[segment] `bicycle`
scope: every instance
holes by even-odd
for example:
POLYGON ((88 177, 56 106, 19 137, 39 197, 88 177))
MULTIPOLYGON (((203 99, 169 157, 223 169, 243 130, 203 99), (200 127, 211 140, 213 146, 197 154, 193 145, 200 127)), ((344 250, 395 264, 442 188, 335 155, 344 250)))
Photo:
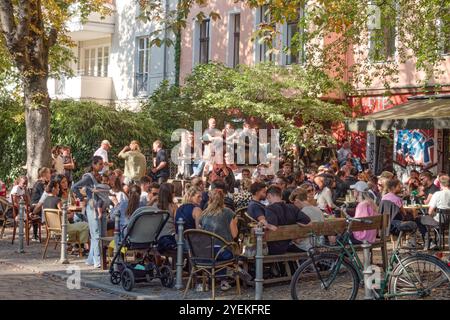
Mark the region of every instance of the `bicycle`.
MULTIPOLYGON (((353 218, 347 215, 344 208, 340 208, 345 213, 347 226, 345 231, 337 241, 337 246, 323 245, 311 248, 308 252, 308 259, 298 267, 290 283, 291 296, 293 300, 313 300, 317 299, 332 300, 352 300, 356 299, 359 287, 364 286, 363 265, 356 252, 350 237, 352 223, 357 222, 371 224, 371 220, 360 218, 353 218), (320 253, 320 248, 332 249, 337 252, 320 253)), ((405 257, 400 254, 400 241, 397 241, 389 260, 388 266, 384 278, 380 278, 379 288, 372 285, 371 289, 375 299, 419 299, 428 298, 450 299, 450 268, 442 261, 431 255, 409 252, 405 257)), ((403 233, 415 232, 418 227, 415 223, 405 222, 399 227, 400 233, 399 240, 403 233)))

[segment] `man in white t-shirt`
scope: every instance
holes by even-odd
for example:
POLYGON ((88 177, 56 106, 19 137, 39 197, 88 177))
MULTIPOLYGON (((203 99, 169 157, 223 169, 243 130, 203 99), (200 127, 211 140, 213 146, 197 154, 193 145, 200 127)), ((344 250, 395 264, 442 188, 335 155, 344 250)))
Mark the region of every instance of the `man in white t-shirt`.
POLYGON ((445 175, 440 177, 439 182, 440 180, 441 191, 438 191, 433 194, 429 203, 429 214, 434 217, 435 221, 439 221, 439 213, 436 213, 436 209, 450 209, 450 190, 449 186, 450 184, 450 180, 449 176, 445 175))
POLYGON ((103 140, 99 149, 98 148, 94 154, 94 156, 98 156, 102 157, 104 163, 104 167, 103 168, 102 173, 109 170, 109 168, 114 164, 111 162, 109 162, 108 155, 108 151, 110 150, 111 146, 110 142, 107 140, 103 140))
POLYGON ((26 193, 26 189, 28 184, 28 180, 26 176, 22 176, 18 178, 18 184, 14 185, 10 193, 9 201, 14 204, 18 205, 21 196, 22 198, 26 193))

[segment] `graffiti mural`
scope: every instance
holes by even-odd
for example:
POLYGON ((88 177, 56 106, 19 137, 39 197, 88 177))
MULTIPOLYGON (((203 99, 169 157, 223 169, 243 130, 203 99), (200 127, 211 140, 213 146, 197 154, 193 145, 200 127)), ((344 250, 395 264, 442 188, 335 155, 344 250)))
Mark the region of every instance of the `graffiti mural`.
POLYGON ((436 145, 435 138, 435 134, 434 130, 397 130, 395 136, 395 161, 402 166, 413 165, 426 167, 431 166, 436 163, 435 154, 436 145))

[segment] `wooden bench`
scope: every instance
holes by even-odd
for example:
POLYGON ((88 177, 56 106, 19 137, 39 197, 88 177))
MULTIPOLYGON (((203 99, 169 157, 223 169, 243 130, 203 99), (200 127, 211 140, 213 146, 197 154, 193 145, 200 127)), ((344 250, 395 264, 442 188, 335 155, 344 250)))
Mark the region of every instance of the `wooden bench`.
MULTIPOLYGON (((276 231, 265 231, 264 236, 264 241, 269 242, 295 239, 308 238, 313 234, 316 236, 334 236, 342 234, 346 230, 347 224, 344 218, 337 218, 319 222, 312 222, 310 226, 304 227, 296 224, 294 225, 279 226, 276 231)), ((386 231, 390 217, 386 214, 363 218, 368 220, 372 220, 373 224, 368 224, 357 222, 353 222, 350 231, 379 230, 379 238, 372 244, 372 248, 381 248, 382 255, 383 267, 386 268, 387 264, 386 231)), ((264 284, 290 281, 292 277, 291 271, 289 265, 289 261, 298 265, 298 261, 303 258, 307 258, 307 252, 300 253, 288 253, 280 255, 266 255, 263 259, 263 264, 283 263, 286 270, 286 276, 269 279, 264 279, 264 284)), ((251 258, 243 257, 243 268, 248 272, 250 264, 254 264, 257 260, 253 257, 251 258)), ((362 250, 362 245, 354 245, 355 250, 362 250)), ((253 285, 253 280, 247 283, 253 285)))

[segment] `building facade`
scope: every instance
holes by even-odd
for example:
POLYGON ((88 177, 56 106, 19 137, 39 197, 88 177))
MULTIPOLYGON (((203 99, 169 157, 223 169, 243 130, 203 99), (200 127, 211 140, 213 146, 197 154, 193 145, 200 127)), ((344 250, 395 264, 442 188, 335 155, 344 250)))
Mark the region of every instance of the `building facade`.
MULTIPOLYGON (((196 65, 210 61, 220 62, 230 67, 240 64, 252 65, 264 61, 272 61, 280 65, 286 65, 303 62, 304 51, 294 56, 281 49, 289 46, 295 33, 303 31, 298 29, 297 21, 289 21, 283 25, 277 26, 280 36, 274 40, 274 47, 280 50, 275 54, 268 54, 267 45, 252 41, 252 36, 260 23, 269 21, 270 17, 265 6, 252 9, 240 2, 235 4, 233 0, 211 0, 207 5, 193 7, 187 20, 187 26, 182 35, 181 73, 181 83, 196 65), (198 12, 204 12, 207 18, 201 21, 195 20, 198 12), (218 13, 221 18, 217 20, 208 18, 210 12, 218 13)), ((369 86, 362 83, 355 83, 358 93, 354 96, 332 96, 348 103, 355 112, 355 116, 362 116, 389 109, 407 103, 409 97, 423 95, 438 89, 440 94, 450 94, 450 39, 443 39, 442 54, 443 59, 440 69, 444 71, 438 78, 427 84, 426 89, 421 85, 425 77, 425 73, 416 69, 414 60, 401 62, 398 53, 399 44, 395 29, 380 25, 383 34, 381 46, 376 42, 368 30, 367 42, 357 44, 347 54, 346 60, 349 68, 354 62, 363 62, 369 67, 367 72, 372 73, 379 66, 386 63, 395 64, 399 71, 396 81, 392 78, 390 92, 387 96, 385 86, 380 78, 375 77, 369 86), (356 53, 363 51, 361 55, 356 53)), ((450 129, 393 130, 389 128, 391 139, 376 138, 367 132, 351 133, 342 125, 334 128, 334 135, 338 141, 350 138, 354 153, 364 159, 372 162, 371 169, 379 174, 384 169, 392 169, 387 164, 397 164, 395 169, 400 172, 406 165, 429 168, 434 171, 443 170, 450 171, 449 151, 450 129), (409 155, 403 154, 400 149, 407 149, 404 145, 410 145, 409 155), (394 145, 387 145, 389 140, 394 141, 394 145), (411 159, 413 152, 416 159, 411 159)), ((299 7, 299 16, 303 15, 303 9, 299 7)), ((330 38, 322 41, 331 41, 334 39, 330 38)), ((346 74, 345 82, 349 79, 346 74)))
MULTIPOLYGON (((59 99, 70 98, 77 100, 85 100, 94 101, 104 104, 134 110, 139 107, 139 103, 153 92, 164 79, 173 84, 175 75, 175 55, 173 46, 150 46, 150 34, 159 26, 152 22, 145 22, 140 18, 142 9, 137 1, 121 0, 107 1, 113 12, 110 16, 101 19, 100 15, 95 13, 91 14, 86 22, 82 23, 80 19, 76 18, 69 22, 70 37, 77 44, 73 50, 76 61, 72 63, 71 67, 76 77, 57 79, 50 79, 48 84, 51 97, 59 99)), ((176 8, 177 0, 162 1, 166 11, 176 8)))

